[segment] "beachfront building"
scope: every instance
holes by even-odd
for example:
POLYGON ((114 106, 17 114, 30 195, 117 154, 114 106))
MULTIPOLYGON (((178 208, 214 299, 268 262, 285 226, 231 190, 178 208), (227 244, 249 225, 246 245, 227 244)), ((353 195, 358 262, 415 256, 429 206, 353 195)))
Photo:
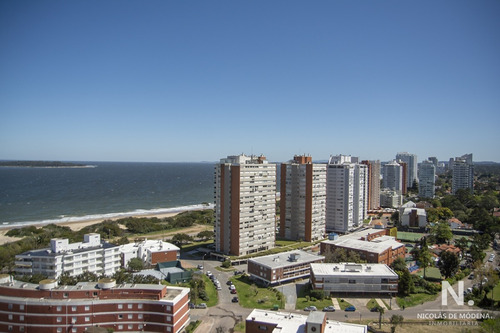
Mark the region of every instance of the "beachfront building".
POLYGON ((327 170, 327 196, 326 200, 327 204, 326 215, 326 230, 342 233, 346 233, 355 229, 361 226, 367 214, 368 192, 367 194, 368 186, 367 184, 368 180, 367 166, 356 162, 358 158, 350 158, 352 156, 340 155, 330 157, 327 170))
POLYGON ((473 154, 467 154, 460 157, 456 157, 455 159, 450 161, 452 168, 452 193, 454 194, 460 189, 466 189, 473 193, 474 177, 474 173, 473 154))
POLYGON ((246 333, 262 332, 277 333, 368 333, 367 326, 358 324, 348 323, 330 320, 327 319, 326 313, 322 312, 312 311, 307 315, 303 315, 289 312, 285 313, 258 309, 254 309, 248 316, 245 323, 246 333))
POLYGON ((406 152, 402 152, 404 153, 397 153, 396 155, 396 159, 399 163, 399 161, 405 162, 408 168, 406 180, 406 188, 409 188, 413 186, 413 182, 417 182, 418 184, 417 163, 417 155, 408 153, 406 152))
POLYGON ((66 272, 71 276, 76 276, 86 272, 109 276, 113 274, 121 268, 121 258, 118 246, 102 241, 97 233, 85 234, 83 242, 69 243, 68 239, 55 238, 50 240, 50 248, 31 250, 15 256, 15 272, 19 275, 29 275, 40 274, 52 279, 57 279, 62 274, 66 272))
POLYGON ((328 253, 332 253, 337 249, 343 249, 348 252, 353 252, 358 254, 360 258, 368 263, 384 264, 391 265, 393 261, 400 257, 404 258, 406 253, 406 249, 404 244, 396 240, 396 238, 392 233, 392 229, 366 229, 360 231, 342 236, 335 240, 329 240, 321 242, 320 246, 321 254, 327 256, 328 253))
POLYGON ((14 280, 8 275, 0 275, 0 332, 22 332, 55 333, 63 332, 80 333, 87 332, 98 327, 116 332, 181 332, 190 321, 190 314, 188 306, 189 296, 189 288, 182 288, 151 284, 116 284, 115 280, 107 278, 97 282, 81 282, 74 286, 58 286, 57 281, 52 279, 43 280, 38 284, 25 283, 14 280))
POLYGON ((436 168, 433 162, 426 160, 419 164, 419 168, 418 172, 419 178, 419 198, 434 198, 435 194, 435 184, 436 168))
POLYGON ((367 194, 368 194, 367 203, 367 210, 376 210, 380 208, 380 184, 381 168, 381 164, 379 160, 365 160, 361 162, 361 163, 367 166, 367 171, 368 179, 367 183, 368 187, 367 194))
POLYGON ((122 245, 118 248, 121 254, 123 267, 127 267, 129 262, 133 258, 138 258, 142 260, 146 266, 153 266, 159 263, 177 261, 180 257, 180 248, 170 243, 159 240, 147 240, 122 245))
POLYGON ((326 188, 326 164, 313 164, 311 156, 294 156, 294 159, 281 165, 280 220, 280 224, 279 233, 280 237, 293 240, 303 240, 309 242, 324 238, 325 232, 326 188))
POLYGON ((333 293, 384 294, 390 294, 397 293, 398 289, 398 275, 387 264, 367 264, 345 263, 325 263, 321 264, 311 264, 311 270, 310 281, 313 290, 321 290, 327 295, 333 293))
POLYGON ((264 285, 273 285, 279 283, 292 281, 298 279, 309 277, 310 271, 310 263, 316 263, 323 262, 325 258, 314 254, 299 250, 293 251, 252 258, 248 260, 248 273, 252 279, 264 285))
POLYGON ((273 248, 275 244, 276 188, 276 165, 268 162, 264 156, 247 156, 242 154, 221 159, 220 163, 215 166, 215 244, 217 252, 238 256, 245 255, 273 248))

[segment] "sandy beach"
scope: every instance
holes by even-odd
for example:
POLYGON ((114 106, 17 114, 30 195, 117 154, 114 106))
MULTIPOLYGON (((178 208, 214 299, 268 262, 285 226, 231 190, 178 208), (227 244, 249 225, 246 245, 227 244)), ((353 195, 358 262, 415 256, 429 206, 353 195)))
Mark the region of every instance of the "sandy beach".
MULTIPOLYGON (((85 221, 67 222, 57 223, 58 225, 70 227, 74 231, 78 231, 87 226, 95 224, 100 223, 106 220, 112 220, 112 221, 124 218, 122 215, 121 217, 102 219, 89 220, 85 221)), ((17 227, 13 226, 11 227, 7 227, 0 229, 0 245, 20 239, 16 237, 9 237, 5 235, 8 231, 17 227)), ((172 217, 182 212, 176 212, 174 213, 153 214, 143 215, 141 214, 129 216, 130 217, 143 217, 150 218, 154 217, 161 218, 172 217)), ((46 224, 35 224, 35 226, 40 227, 46 224)))

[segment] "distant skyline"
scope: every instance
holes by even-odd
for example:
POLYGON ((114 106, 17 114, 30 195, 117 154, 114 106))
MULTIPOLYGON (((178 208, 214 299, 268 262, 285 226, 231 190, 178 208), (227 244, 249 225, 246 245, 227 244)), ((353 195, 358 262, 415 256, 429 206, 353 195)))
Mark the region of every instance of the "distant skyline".
POLYGON ((228 155, 264 153, 270 161, 287 161, 297 154, 309 154, 316 160, 327 160, 330 155, 345 154, 367 159, 393 160, 398 152, 416 153, 419 162, 433 155, 442 161, 469 153, 474 153, 474 161, 500 161, 500 2, 495 0, 473 1, 286 1, 56 1, 1 1, 0 7, 0 160, 17 160, 187 162, 216 161, 228 155))

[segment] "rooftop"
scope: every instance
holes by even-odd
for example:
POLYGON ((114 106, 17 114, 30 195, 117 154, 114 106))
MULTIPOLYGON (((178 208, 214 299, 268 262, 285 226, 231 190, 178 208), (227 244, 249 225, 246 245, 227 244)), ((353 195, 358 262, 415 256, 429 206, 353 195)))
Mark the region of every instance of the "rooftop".
POLYGON ((257 265, 266 266, 272 269, 300 264, 303 263, 308 263, 319 260, 324 260, 325 257, 313 254, 300 250, 291 251, 275 254, 260 257, 249 259, 249 262, 253 262, 259 264, 257 265))
POLYGON ((389 248, 396 249, 405 245, 399 242, 398 242, 392 237, 388 236, 393 240, 386 239, 384 242, 379 239, 383 237, 379 237, 371 241, 366 241, 350 238, 343 237, 336 240, 330 240, 324 241, 321 243, 332 244, 336 246, 343 247, 381 254, 389 248))
POLYGON ((383 277, 392 276, 396 278, 399 276, 390 268, 384 264, 365 264, 343 263, 327 263, 323 264, 315 263, 311 263, 311 271, 315 276, 328 275, 351 275, 374 276, 385 276, 383 277))
MULTIPOLYGON (((246 319, 248 321, 254 321, 264 323, 275 324, 276 326, 272 333, 305 333, 305 322, 314 323, 322 322, 326 314, 322 312, 311 312, 308 316, 292 313, 288 313, 268 311, 264 310, 254 309, 246 319)), ((353 324, 329 320, 327 320, 324 333, 367 333, 367 326, 363 325, 353 324)))

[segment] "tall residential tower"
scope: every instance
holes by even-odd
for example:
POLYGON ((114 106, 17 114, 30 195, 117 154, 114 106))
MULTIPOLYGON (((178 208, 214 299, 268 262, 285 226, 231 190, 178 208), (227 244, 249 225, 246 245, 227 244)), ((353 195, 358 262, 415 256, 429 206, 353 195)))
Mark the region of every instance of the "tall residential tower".
POLYGON ((455 158, 452 164, 452 193, 455 194, 457 190, 462 189, 468 189, 472 194, 473 190, 474 178, 474 174, 473 153, 467 154, 460 157, 455 158))
POLYGON ((400 160, 407 164, 407 169, 406 188, 410 188, 413 186, 414 180, 418 182, 417 167, 417 155, 408 153, 409 152, 401 152, 396 155, 396 160, 400 160))
POLYGON ((436 169, 435 164, 431 161, 427 160, 420 163, 418 172, 419 178, 419 197, 424 198, 434 198, 435 194, 435 181, 436 169))
POLYGON ((380 208, 380 186, 381 164, 379 160, 373 160, 369 161, 365 160, 360 163, 367 165, 368 179, 368 201, 367 210, 374 210, 380 208))
POLYGON ((297 240, 301 239, 309 242, 323 238, 325 233, 326 190, 326 164, 313 164, 311 156, 294 156, 294 160, 281 164, 280 215, 280 227, 279 231, 280 237, 288 239, 297 240))
POLYGON ((351 162, 351 156, 339 155, 330 157, 327 170, 327 198, 326 227, 327 231, 333 231, 345 233, 354 229, 362 225, 367 213, 368 181, 368 171, 366 165, 351 162))
POLYGON ((264 156, 246 156, 242 154, 238 156, 229 156, 223 159, 215 167, 215 242, 216 250, 223 253, 239 256, 273 248, 275 244, 276 187, 276 165, 267 162, 264 156))

